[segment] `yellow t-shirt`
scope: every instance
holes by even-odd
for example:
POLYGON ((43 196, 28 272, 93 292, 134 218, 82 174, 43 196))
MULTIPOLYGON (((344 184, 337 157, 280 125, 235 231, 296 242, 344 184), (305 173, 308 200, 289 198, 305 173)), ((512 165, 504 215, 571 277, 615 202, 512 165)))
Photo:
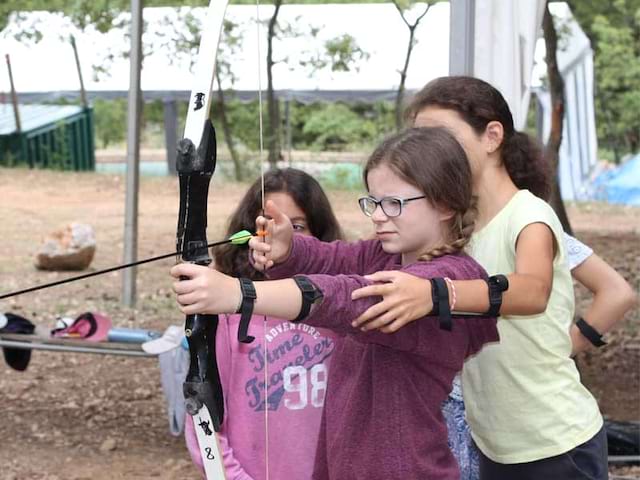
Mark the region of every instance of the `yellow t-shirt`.
POLYGON ((566 263, 561 224, 549 205, 526 190, 520 190, 486 226, 472 236, 469 253, 492 275, 513 273, 515 269, 515 252, 518 236, 525 227, 533 223, 545 223, 554 233, 558 251, 553 263, 553 287, 545 312, 539 315, 525 316, 506 315, 499 318, 498 325, 501 342, 485 346, 477 355, 466 362, 462 373, 464 401, 473 438, 480 450, 493 461, 508 464, 533 461, 561 454, 588 440, 598 432, 603 424, 596 400, 581 383, 574 361, 570 358, 571 342, 569 334, 574 312, 574 293, 572 279, 566 263))

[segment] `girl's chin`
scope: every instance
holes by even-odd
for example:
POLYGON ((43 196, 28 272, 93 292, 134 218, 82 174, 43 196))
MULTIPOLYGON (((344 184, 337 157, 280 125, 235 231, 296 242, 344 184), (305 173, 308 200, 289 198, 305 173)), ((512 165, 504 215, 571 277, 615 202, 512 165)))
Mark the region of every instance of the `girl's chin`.
POLYGON ((390 241, 380 240, 381 244, 381 246, 384 252, 390 254, 396 254, 401 253, 401 250, 399 245, 398 245, 394 242, 390 241))

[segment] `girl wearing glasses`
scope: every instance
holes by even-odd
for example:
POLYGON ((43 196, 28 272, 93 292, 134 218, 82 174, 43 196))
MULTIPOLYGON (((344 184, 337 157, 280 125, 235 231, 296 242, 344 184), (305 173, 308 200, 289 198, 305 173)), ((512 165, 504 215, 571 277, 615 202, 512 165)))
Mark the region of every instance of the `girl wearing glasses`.
MULTIPOLYGON (((251 242, 257 267, 272 266, 268 276, 287 279, 253 283, 257 294, 253 312, 289 319, 331 329, 340 336, 333 353, 313 479, 400 478, 459 479, 458 467, 447 443, 447 429, 440 409, 465 358, 477 353, 486 343, 498 341, 495 318, 484 315, 466 319, 453 315, 451 331, 441 328, 441 318, 432 314, 391 336, 380 332, 364 332, 349 322, 375 303, 376 299, 351 300, 353 290, 371 283, 363 276, 381 269, 397 268, 445 286, 439 313, 454 309, 456 298, 452 280, 487 278, 483 269, 462 251, 473 231, 474 217, 470 167, 463 149, 444 128, 411 129, 385 140, 370 156, 363 174, 369 195, 360 199, 360 208, 372 219, 376 240, 326 243, 311 237, 296 235, 286 217, 269 201, 265 209, 272 219, 257 218, 260 229, 266 227, 271 244, 254 237, 251 242), (313 274, 288 278, 301 272, 313 274)), ((190 280, 173 283, 183 313, 233 313, 243 301, 242 287, 236 279, 203 267, 183 263, 170 271, 175 278, 186 277, 190 280)))

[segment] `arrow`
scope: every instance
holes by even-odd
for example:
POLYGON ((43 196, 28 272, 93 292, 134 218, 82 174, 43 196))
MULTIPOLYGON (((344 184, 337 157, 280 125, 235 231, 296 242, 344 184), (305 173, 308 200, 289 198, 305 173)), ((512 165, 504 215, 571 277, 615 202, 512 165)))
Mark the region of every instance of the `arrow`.
MULTIPOLYGON (((119 270, 133 267, 139 265, 172 257, 185 253, 183 250, 170 253, 145 259, 130 263, 120 265, 97 271, 73 277, 16 291, 11 292, 0 295, 0 300, 11 297, 71 282, 92 277, 119 270)), ((224 240, 208 244, 207 248, 215 247, 226 244, 242 245, 248 242, 253 235, 247 230, 243 230, 232 235, 228 238, 224 240)))

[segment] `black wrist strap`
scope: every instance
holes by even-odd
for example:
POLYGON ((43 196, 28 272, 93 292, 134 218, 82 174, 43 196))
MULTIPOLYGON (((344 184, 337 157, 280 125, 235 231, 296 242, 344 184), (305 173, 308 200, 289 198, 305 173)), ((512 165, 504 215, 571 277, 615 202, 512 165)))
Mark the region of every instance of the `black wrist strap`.
POLYGON ((295 276, 293 279, 302 293, 302 306, 299 315, 292 322, 298 322, 307 317, 314 303, 319 299, 323 298, 323 294, 307 277, 301 276, 295 276))
POLYGON ((239 308, 237 312, 241 314, 238 330, 238 341, 247 344, 254 341, 254 337, 249 335, 248 334, 248 329, 254 307, 255 301, 257 298, 255 287, 252 281, 247 278, 238 278, 242 294, 242 300, 239 308))
POLYGON ((508 290, 509 284, 507 277, 500 274, 489 277, 486 281, 488 286, 489 304, 489 308, 486 313, 488 316, 495 317, 499 317, 502 303, 502 296, 504 291, 508 290))
POLYGON ((450 307, 448 288, 446 282, 443 278, 434 278, 430 280, 432 288, 432 297, 433 309, 430 315, 439 316, 439 325, 442 330, 452 331, 452 319, 450 307))
POLYGON ((588 339, 590 343, 597 347, 602 347, 608 343, 602 339, 602 335, 594 328, 590 325, 580 316, 576 323, 576 325, 580 331, 583 336, 588 339))

